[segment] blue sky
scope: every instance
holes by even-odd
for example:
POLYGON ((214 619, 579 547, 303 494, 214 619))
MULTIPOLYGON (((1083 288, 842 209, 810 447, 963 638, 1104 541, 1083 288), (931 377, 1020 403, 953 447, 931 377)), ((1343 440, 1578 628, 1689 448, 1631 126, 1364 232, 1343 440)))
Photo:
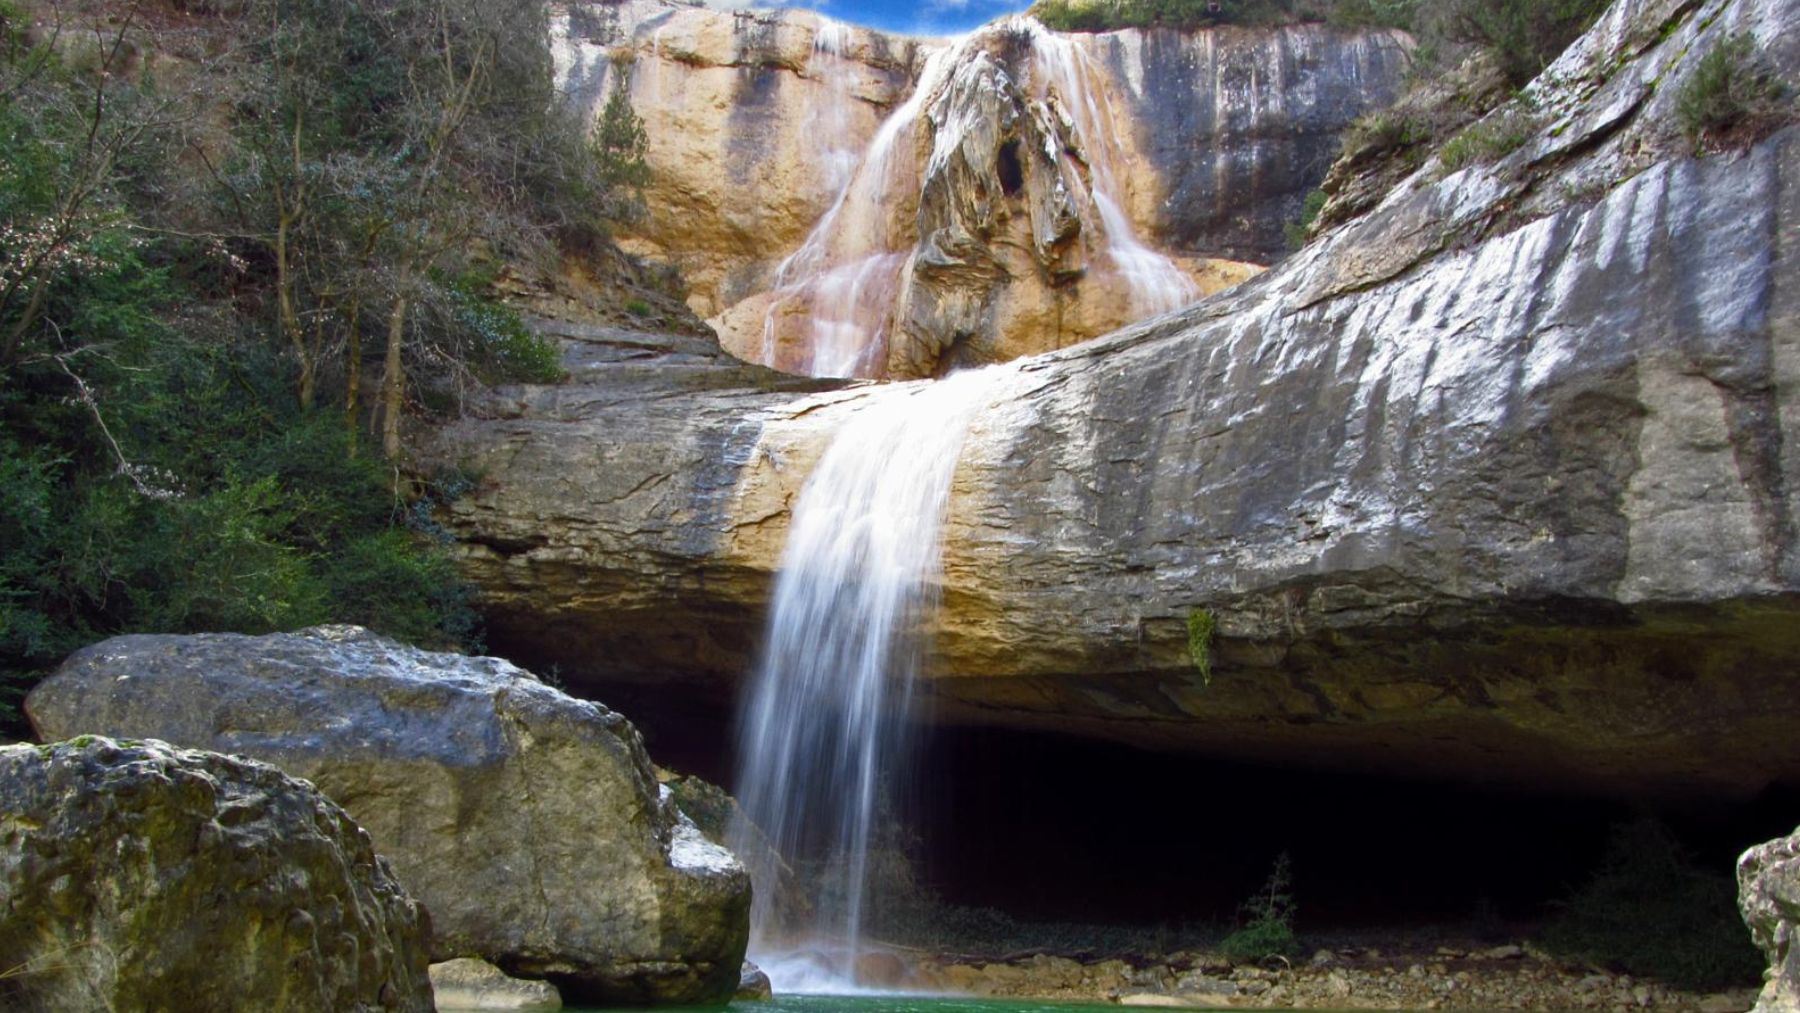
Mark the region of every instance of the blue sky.
POLYGON ((783 2, 764 1, 757 6, 807 7, 842 21, 896 31, 920 34, 953 34, 965 31, 1002 15, 1022 11, 1030 6, 1031 0, 787 0, 783 2))

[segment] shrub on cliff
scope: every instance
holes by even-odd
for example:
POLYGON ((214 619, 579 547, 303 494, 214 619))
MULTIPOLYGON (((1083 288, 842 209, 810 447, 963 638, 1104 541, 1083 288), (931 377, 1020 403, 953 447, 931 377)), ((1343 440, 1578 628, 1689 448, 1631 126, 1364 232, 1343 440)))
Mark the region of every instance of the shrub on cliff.
POLYGON ((1706 52, 1677 94, 1676 115, 1685 133, 1697 146, 1709 141, 1718 142, 1734 134, 1742 134, 1752 141, 1792 116, 1792 110, 1784 105, 1785 90, 1780 81, 1756 60, 1754 38, 1741 32, 1723 39, 1706 52))

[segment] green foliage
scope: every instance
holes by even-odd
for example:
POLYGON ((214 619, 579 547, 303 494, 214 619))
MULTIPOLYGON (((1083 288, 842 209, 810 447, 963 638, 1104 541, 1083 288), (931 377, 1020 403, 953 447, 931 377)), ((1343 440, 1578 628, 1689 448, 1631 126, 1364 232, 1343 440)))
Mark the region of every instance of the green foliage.
POLYGON ((613 86, 593 132, 592 148, 600 179, 613 198, 611 210, 615 218, 628 219, 641 214, 640 198, 642 188, 650 181, 650 172, 645 159, 648 140, 642 121, 629 102, 629 60, 616 60, 613 65, 613 86))
POLYGON ((1743 32, 1723 38, 1704 55, 1676 96, 1676 114, 1685 133, 1697 145, 1707 138, 1718 138, 1744 127, 1755 135, 1764 126, 1777 125, 1782 119, 1785 90, 1779 80, 1757 62, 1753 37, 1743 32))
POLYGON ((1595 21, 1611 0, 1448 0, 1444 30, 1452 41, 1473 44, 1492 54, 1511 85, 1521 88, 1539 73, 1595 21))
POLYGON ((1211 651, 1216 625, 1215 618, 1209 610, 1193 608, 1188 611, 1186 621, 1189 659, 1205 684, 1209 684, 1212 676, 1211 651))
POLYGON ((1534 135, 1538 126, 1537 119, 1517 111, 1487 117, 1470 126, 1444 145, 1437 154, 1445 173, 1454 172, 1472 164, 1484 164, 1498 161, 1520 147, 1534 135))
POLYGON ((1285 239, 1290 250, 1297 250, 1303 247, 1310 237, 1313 226, 1328 200, 1328 195, 1321 190, 1315 189, 1307 193, 1302 204, 1301 216, 1297 221, 1287 224, 1284 229, 1285 239))
POLYGON ((1219 944, 1220 954, 1238 963, 1256 962, 1274 957, 1287 957, 1299 952, 1299 944, 1293 928, 1296 907, 1291 891, 1291 860, 1285 851, 1277 857, 1270 875, 1261 889, 1240 907, 1242 925, 1219 944))
POLYGON ((1697 868, 1661 823, 1646 819, 1616 826, 1596 873, 1567 900, 1544 934, 1542 944, 1553 953, 1608 965, 1639 976, 1654 977, 1681 988, 1710 989, 1755 984, 1764 965, 1737 912, 1735 882, 1725 873, 1697 868))
POLYGON ((480 287, 465 278, 450 284, 448 289, 453 309, 452 318, 466 339, 464 356, 485 383, 523 382, 528 383, 553 383, 563 376, 560 349, 556 342, 530 331, 517 310, 486 295, 480 287))
POLYGON ((1429 126, 1395 110, 1380 110, 1365 115, 1353 122, 1343 136, 1342 147, 1345 157, 1366 158, 1421 145, 1432 139, 1429 126))

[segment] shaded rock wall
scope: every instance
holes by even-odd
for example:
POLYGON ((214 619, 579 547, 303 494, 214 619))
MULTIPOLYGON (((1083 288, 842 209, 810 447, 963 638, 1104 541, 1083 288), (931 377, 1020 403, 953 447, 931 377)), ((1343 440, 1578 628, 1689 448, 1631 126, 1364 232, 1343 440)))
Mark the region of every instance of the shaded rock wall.
MULTIPOLYGON (((1799 134, 1790 128, 1744 151, 1695 158, 1671 111, 1698 56, 1731 32, 1751 32, 1763 59, 1792 79, 1800 59, 1796 0, 1622 0, 1531 89, 1540 130, 1495 165, 1423 166, 1372 210, 1256 280, 1182 313, 1010 367, 975 420, 953 495, 930 691, 941 719, 1057 728, 1148 745, 1629 793, 1749 793, 1773 779, 1799 779, 1796 605, 1795 400, 1799 134), (1189 660, 1186 619, 1196 609, 1217 620, 1210 684, 1189 660)), ((569 388, 508 394, 515 417, 451 426, 438 453, 482 468, 487 480, 451 517, 507 649, 568 658, 616 676, 729 683, 750 665, 790 502, 823 440, 880 387, 853 386, 796 397, 746 383, 731 392, 605 399, 606 377, 594 371, 569 388)))

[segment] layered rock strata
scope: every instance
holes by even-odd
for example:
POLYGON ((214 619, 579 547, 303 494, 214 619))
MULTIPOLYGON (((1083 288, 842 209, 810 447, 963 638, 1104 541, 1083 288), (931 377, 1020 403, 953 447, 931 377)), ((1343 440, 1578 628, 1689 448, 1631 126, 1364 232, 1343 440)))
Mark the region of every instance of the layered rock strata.
POLYGON ((350 816, 312 787, 262 763, 150 741, 122 742, 91 736, 45 746, 0 746, 0 1006, 21 1013, 79 1010, 290 1011, 430 1011, 435 1007, 426 968, 430 922, 350 816))
POLYGON ((28 697, 27 711, 38 734, 51 738, 86 732, 157 738, 255 757, 313 782, 365 826, 402 880, 431 912, 433 959, 480 956, 515 976, 550 979, 573 1001, 700 1003, 728 999, 736 987, 748 933, 749 878, 729 852, 706 841, 657 785, 638 733, 626 719, 600 705, 572 699, 504 661, 419 651, 350 627, 321 627, 290 635, 121 636, 78 651, 28 697))
MULTIPOLYGON (((1796 0, 1621 0, 1528 91, 1535 130, 1496 161, 1456 169, 1432 158, 1371 209, 1263 276, 1185 312, 1013 366, 975 418, 952 496, 928 693, 941 720, 1017 725, 1244 757, 1632 794, 1745 794, 1800 773, 1796 535, 1796 412, 1800 134, 1788 128, 1738 151, 1697 157, 1673 110, 1701 55, 1734 33, 1749 33, 1759 59, 1792 82, 1800 57, 1796 0), (1194 656, 1188 631, 1213 626, 1194 656)), ((722 697, 751 664, 791 503, 822 443, 864 402, 896 391, 867 385, 789 394, 711 358, 703 369, 719 390, 657 389, 648 358, 630 364, 633 387, 615 385, 623 363, 579 371, 567 387, 512 389, 442 435, 435 455, 485 476, 446 518, 489 605, 495 643, 581 677, 712 684, 722 697)), ((571 334, 571 356, 591 358, 607 338, 571 334)))

